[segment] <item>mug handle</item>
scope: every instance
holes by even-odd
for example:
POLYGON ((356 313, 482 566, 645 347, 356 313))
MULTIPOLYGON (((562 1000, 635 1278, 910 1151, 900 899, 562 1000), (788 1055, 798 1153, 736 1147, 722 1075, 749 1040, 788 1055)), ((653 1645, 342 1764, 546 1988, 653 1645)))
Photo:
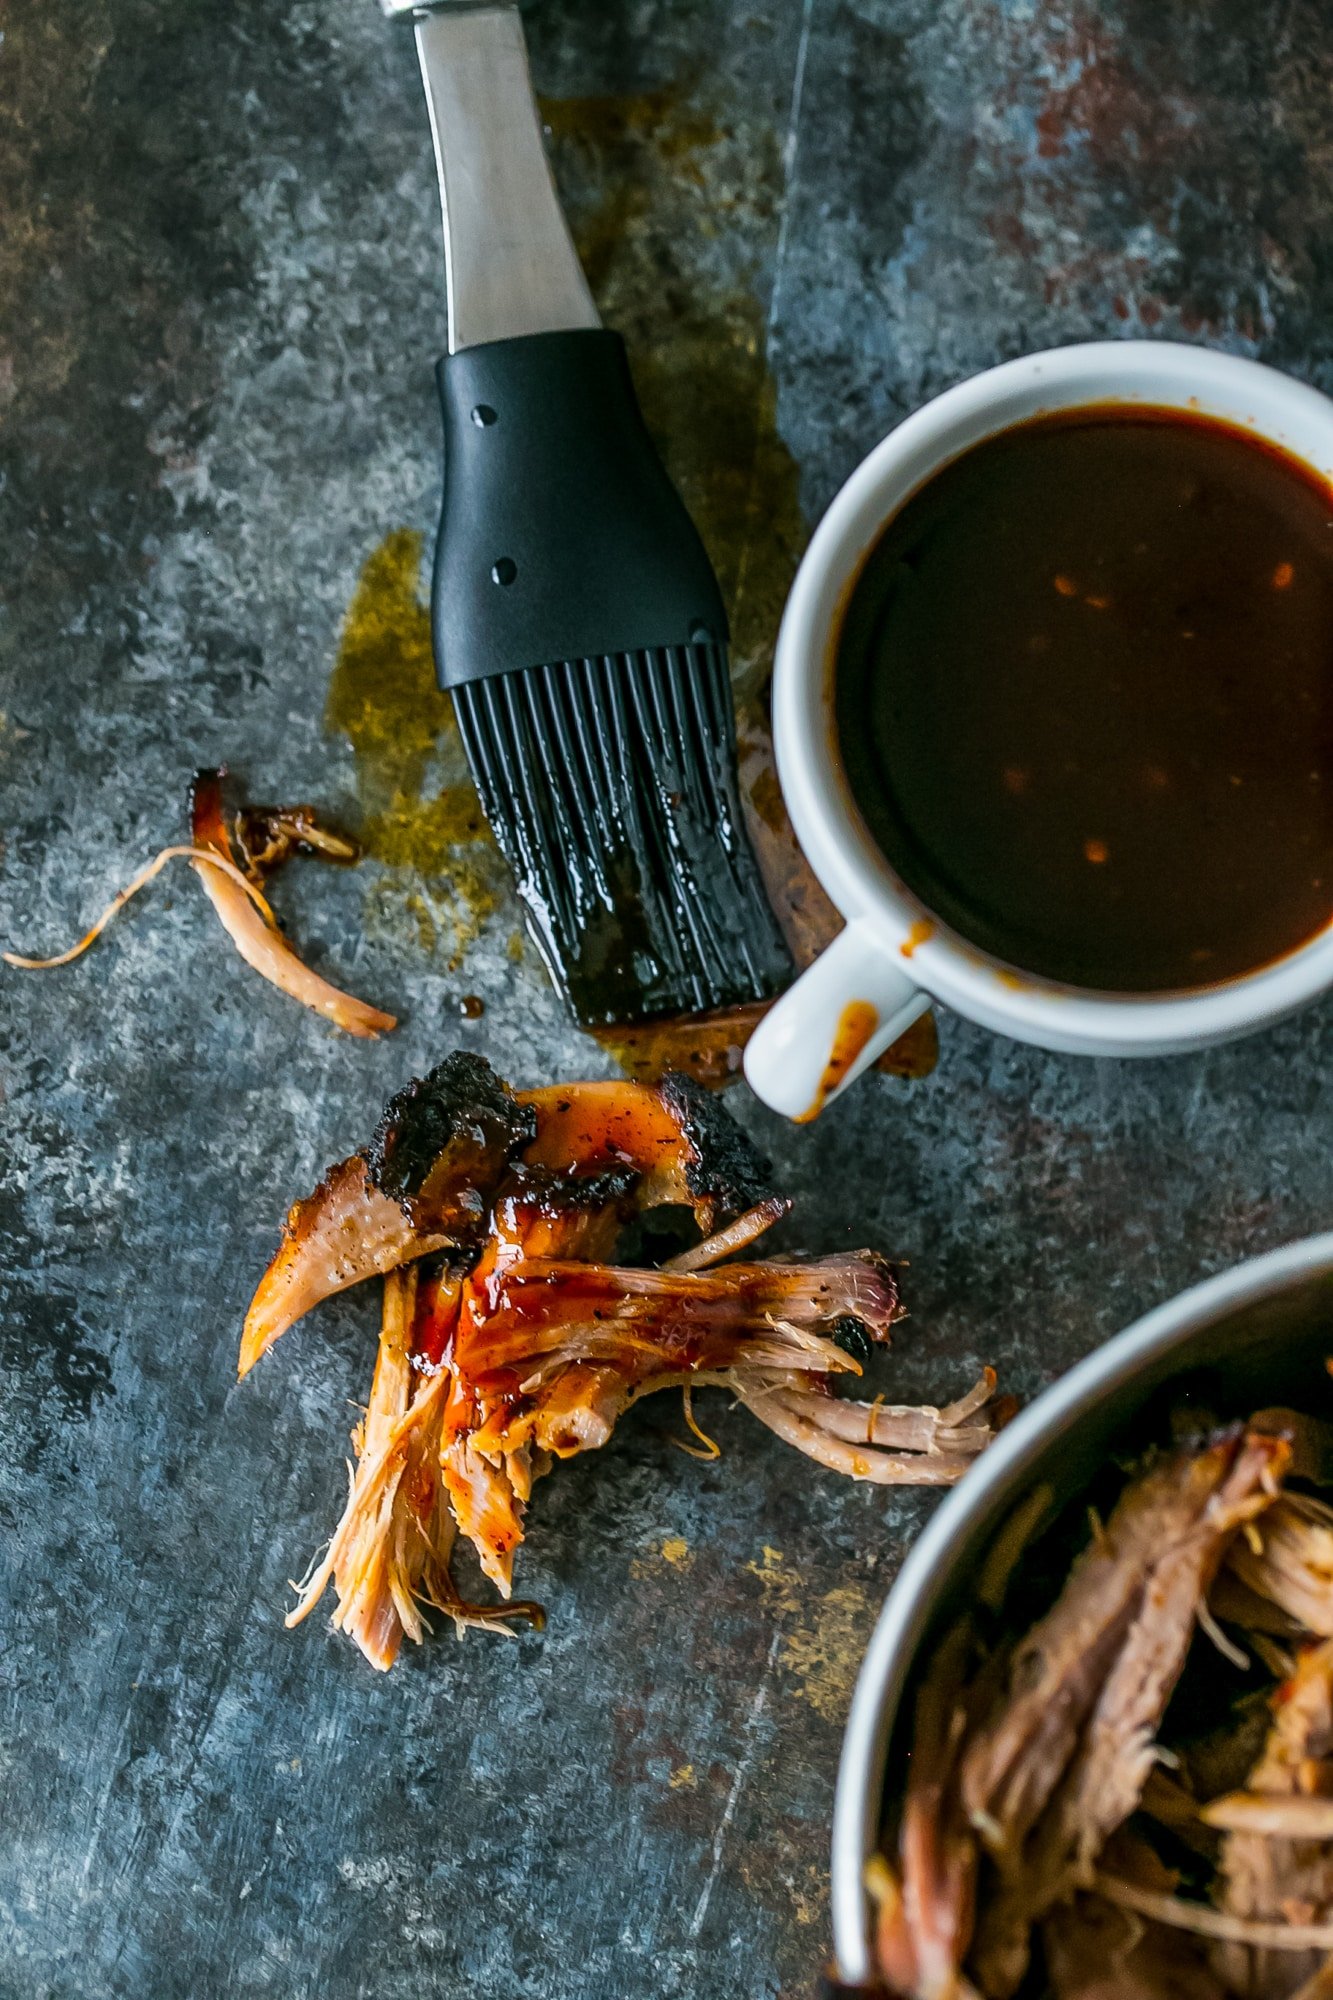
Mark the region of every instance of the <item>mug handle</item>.
POLYGON ((853 919, 771 1008, 751 1036, 743 1058, 746 1077, 755 1094, 770 1107, 796 1122, 808 1122, 870 1065, 931 1005, 931 998, 905 974, 900 953, 881 942, 867 921, 853 919))

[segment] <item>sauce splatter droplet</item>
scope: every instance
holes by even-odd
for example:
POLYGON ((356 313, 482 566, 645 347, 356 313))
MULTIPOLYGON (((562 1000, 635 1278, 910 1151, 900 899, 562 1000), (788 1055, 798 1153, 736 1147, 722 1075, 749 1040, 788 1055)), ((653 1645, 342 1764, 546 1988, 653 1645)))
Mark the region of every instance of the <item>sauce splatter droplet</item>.
POLYGON ((879 1012, 870 1002, 854 999, 843 1008, 834 1037, 831 1051, 814 1098, 809 1107, 793 1121, 800 1124, 811 1122, 820 1114, 829 1096, 841 1084, 879 1026, 879 1012))

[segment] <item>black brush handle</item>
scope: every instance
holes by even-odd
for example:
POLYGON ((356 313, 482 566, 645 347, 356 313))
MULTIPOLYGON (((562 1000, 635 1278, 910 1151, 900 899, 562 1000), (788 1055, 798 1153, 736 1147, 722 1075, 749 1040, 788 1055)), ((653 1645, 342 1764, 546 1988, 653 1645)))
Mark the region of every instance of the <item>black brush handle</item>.
POLYGON ((432 618, 437 675, 445 688, 555 662, 632 654, 650 648, 725 643, 728 635, 724 602, 703 544, 653 445, 640 412, 621 336, 600 327, 521 336, 462 348, 437 364, 445 434, 444 501, 434 569, 432 618))

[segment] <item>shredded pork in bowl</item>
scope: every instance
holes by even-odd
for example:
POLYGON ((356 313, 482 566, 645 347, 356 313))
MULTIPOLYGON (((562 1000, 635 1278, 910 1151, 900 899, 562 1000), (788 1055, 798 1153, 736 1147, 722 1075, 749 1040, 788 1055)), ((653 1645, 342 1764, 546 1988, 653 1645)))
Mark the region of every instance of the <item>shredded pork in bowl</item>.
POLYGON ((1094 1353, 1021 1415, 929 1525, 891 1592, 862 1670, 844 1748, 834 1827, 833 1904, 839 1992, 922 2000, 1327 2000, 1333 1993, 1333 1359, 1333 1235, 1279 1250, 1184 1294, 1094 1353))

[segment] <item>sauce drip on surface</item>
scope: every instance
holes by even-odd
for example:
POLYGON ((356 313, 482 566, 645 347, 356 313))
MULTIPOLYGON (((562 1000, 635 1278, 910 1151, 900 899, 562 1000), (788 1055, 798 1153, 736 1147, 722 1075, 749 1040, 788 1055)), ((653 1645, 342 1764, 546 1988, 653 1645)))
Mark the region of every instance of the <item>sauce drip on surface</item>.
POLYGON ((963 454, 905 503, 870 553, 849 599, 835 662, 835 706, 840 753, 850 789, 875 841, 912 892, 967 940, 1024 971, 1091 990, 1152 992, 1211 985, 1276 959, 1320 930, 1333 912, 1333 494, 1314 471, 1236 427, 1171 410, 1105 405, 1021 424, 963 454))

